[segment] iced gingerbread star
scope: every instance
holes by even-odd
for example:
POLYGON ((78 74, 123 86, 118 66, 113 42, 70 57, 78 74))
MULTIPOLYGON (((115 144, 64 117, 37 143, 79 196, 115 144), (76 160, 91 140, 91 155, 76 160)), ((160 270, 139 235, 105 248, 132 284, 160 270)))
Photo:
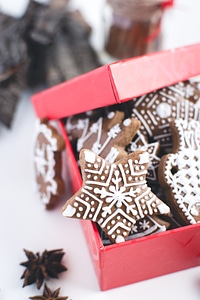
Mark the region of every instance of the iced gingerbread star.
POLYGON ((68 200, 64 206, 62 212, 63 216, 93 221, 98 223, 101 228, 113 243, 117 243, 125 241, 129 234, 133 225, 138 220, 143 218, 148 215, 169 214, 169 207, 160 200, 156 196, 147 185, 146 180, 146 176, 149 156, 147 152, 141 151, 137 151, 128 155, 115 163, 110 163, 105 160, 90 150, 86 149, 82 149, 80 153, 80 164, 83 182, 82 186, 77 193, 68 200))

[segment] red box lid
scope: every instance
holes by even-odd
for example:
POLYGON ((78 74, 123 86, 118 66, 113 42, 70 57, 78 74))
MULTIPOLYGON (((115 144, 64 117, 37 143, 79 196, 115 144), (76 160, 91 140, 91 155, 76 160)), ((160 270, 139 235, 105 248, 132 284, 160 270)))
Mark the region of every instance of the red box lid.
POLYGON ((175 49, 164 51, 120 61, 103 66, 96 69, 85 74, 53 87, 32 96, 32 102, 38 117, 41 118, 46 117, 50 119, 58 119, 100 107, 112 105, 117 103, 121 103, 143 94, 151 92, 155 90, 187 79, 200 74, 200 43, 175 49))

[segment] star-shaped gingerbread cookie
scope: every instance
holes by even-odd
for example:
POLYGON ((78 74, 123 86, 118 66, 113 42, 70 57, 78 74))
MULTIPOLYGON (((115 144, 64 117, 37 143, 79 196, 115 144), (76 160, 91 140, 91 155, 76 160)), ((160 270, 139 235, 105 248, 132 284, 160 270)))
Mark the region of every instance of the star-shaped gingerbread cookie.
MULTIPOLYGON (((169 228, 170 224, 170 223, 161 219, 157 216, 153 215, 155 216, 147 216, 142 219, 138 220, 132 227, 128 237, 127 236, 127 240, 131 240, 150 235, 165 231, 169 228)), ((99 227, 98 228, 103 244, 106 245, 112 244, 111 243, 111 242, 107 237, 104 231, 99 227)))
POLYGON ((80 153, 80 164, 83 182, 82 186, 79 191, 68 200, 64 206, 62 212, 63 216, 94 221, 98 223, 101 228, 113 243, 118 243, 126 240, 130 232, 133 225, 138 220, 143 218, 148 215, 168 214, 170 211, 168 206, 155 196, 147 185, 146 180, 146 176, 149 156, 147 152, 143 151, 137 151, 128 155, 114 163, 110 163, 90 150, 86 149, 82 149, 80 153))
POLYGON ((198 121, 192 120, 188 122, 182 119, 174 120, 171 125, 174 143, 173 144, 173 153, 168 154, 163 156, 161 159, 158 172, 160 183, 164 190, 166 195, 166 199, 172 209, 174 216, 182 225, 193 224, 200 222, 200 122, 198 121))
POLYGON ((64 182, 62 178, 62 172, 61 153, 64 149, 65 145, 64 141, 62 137, 53 126, 49 124, 47 120, 38 121, 36 127, 36 138, 34 150, 34 162, 35 172, 36 184, 40 199, 47 209, 53 208, 55 205, 59 196, 64 192, 64 182))

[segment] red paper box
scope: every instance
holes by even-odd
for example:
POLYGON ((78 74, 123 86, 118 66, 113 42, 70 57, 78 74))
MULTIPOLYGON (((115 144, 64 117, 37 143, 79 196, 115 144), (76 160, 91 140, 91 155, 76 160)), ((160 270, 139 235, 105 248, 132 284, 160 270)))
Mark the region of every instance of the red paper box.
MULTIPOLYGON (((37 116, 40 118, 46 117, 50 119, 57 119, 100 107, 106 106, 127 101, 135 97, 178 82, 200 74, 200 44, 197 44, 181 48, 152 54, 141 57, 126 60, 103 66, 95 70, 33 96, 32 100, 37 116)), ((96 225, 90 221, 81 221, 95 270, 99 281, 100 289, 105 290, 140 281, 200 265, 200 224, 192 225, 187 226, 128 241, 122 243, 104 246, 99 235, 96 225)), ((74 193, 81 187, 81 178, 73 152, 65 130, 61 124, 61 130, 66 142, 66 148, 69 167, 71 171, 71 181, 74 193)))

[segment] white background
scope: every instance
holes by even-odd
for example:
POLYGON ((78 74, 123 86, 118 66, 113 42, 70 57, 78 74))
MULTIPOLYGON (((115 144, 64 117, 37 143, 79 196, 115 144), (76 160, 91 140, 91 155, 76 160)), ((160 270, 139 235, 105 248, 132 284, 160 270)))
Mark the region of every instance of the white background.
MULTIPOLYGON (((62 217, 60 212, 62 204, 53 211, 47 212, 38 200, 33 187, 33 136, 35 121, 35 115, 30 102, 30 94, 25 91, 20 100, 11 131, 0 126, 0 238, 1 242, 0 249, 0 300, 19 300, 26 299, 37 294, 42 294, 43 288, 39 292, 34 285, 22 288, 23 280, 19 279, 25 269, 19 263, 26 260, 23 247, 34 252, 59 248, 63 248, 66 253, 62 262, 68 267, 68 271, 61 274, 58 280, 52 280, 47 283, 53 290, 61 286, 61 295, 68 295, 70 299, 77 300, 119 300, 123 299, 130 300, 137 299, 144 300, 148 299, 161 300, 177 299, 188 300, 200 300, 200 267, 198 267, 153 279, 104 292, 100 291, 80 225, 78 221, 62 217)), ((200 20, 199 16, 200 8, 200 0, 180 0, 175 2, 175 7, 166 13, 163 24, 164 39, 163 48, 167 49, 193 43, 200 42, 200 20)), ((102 6, 102 1, 98 0, 75 0, 76 4, 82 8, 89 21, 94 27, 95 33, 99 32, 98 15, 99 10, 102 6)), ((99 48, 98 37, 93 37, 93 41, 99 48)), ((4 1, 4 5, 9 0, 0 0, 1 7, 4 1)), ((17 0, 11 2, 17 6, 17 0)))

